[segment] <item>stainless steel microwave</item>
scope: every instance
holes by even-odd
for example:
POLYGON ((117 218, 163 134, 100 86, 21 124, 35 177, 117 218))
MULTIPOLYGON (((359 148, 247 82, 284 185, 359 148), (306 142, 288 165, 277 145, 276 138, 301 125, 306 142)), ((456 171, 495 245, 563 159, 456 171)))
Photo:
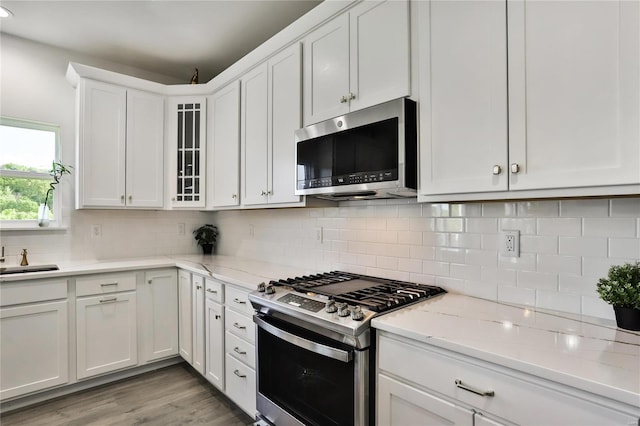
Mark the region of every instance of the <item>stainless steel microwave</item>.
POLYGON ((296 195, 308 195, 335 200, 349 200, 383 198, 416 197, 417 183, 417 118, 416 103, 410 99, 402 98, 350 113, 300 129, 295 132, 296 150, 296 195))

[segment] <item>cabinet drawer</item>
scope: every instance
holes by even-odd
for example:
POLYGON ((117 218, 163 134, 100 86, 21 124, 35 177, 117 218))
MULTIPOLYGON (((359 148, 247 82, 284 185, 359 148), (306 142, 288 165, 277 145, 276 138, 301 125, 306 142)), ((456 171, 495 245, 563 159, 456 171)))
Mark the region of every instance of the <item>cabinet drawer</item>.
POLYGON ((225 319, 225 329, 230 332, 254 344, 255 336, 255 325, 253 322, 252 317, 248 317, 226 308, 225 319))
POLYGON ((226 306, 250 316, 253 316, 254 311, 249 301, 248 296, 249 291, 235 288, 230 286, 226 286, 225 291, 225 302, 226 306))
POLYGON ((407 381, 432 390, 484 412, 500 417, 519 424, 590 425, 615 424, 625 424, 635 421, 633 417, 609 408, 605 399, 598 401, 586 393, 567 388, 562 385, 462 355, 416 343, 406 343, 380 334, 379 343, 379 369, 393 374, 407 381), (482 396, 457 386, 456 381, 462 381, 461 386, 467 386, 478 391, 494 391, 494 396, 482 396))
POLYGON ((228 331, 225 332, 225 344, 226 352, 246 364, 250 367, 255 369, 255 346, 231 333, 228 331))
POLYGON ((225 370, 226 392, 227 396, 231 399, 247 413, 254 417, 256 410, 256 380, 255 371, 228 354, 226 354, 225 363, 225 370))
POLYGON ((83 296, 103 294, 124 291, 135 290, 136 286, 136 275, 132 273, 130 274, 115 274, 91 276, 86 278, 81 278, 76 280, 76 296, 80 297, 83 296))
POLYGON ((207 278, 205 281, 205 290, 206 298, 216 302, 222 304, 224 299, 223 296, 223 290, 224 286, 221 282, 207 278))
POLYGON ((0 284, 0 306, 5 306, 51 300, 67 298, 67 280, 47 280, 45 281, 28 281, 6 282, 0 284))

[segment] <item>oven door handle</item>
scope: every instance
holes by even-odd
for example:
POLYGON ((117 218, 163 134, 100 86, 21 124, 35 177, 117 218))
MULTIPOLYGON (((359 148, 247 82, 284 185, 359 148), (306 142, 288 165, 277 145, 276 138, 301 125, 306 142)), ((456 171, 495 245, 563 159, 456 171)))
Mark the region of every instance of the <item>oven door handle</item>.
POLYGON ((254 322, 265 331, 279 338, 299 347, 321 355, 325 356, 347 363, 353 359, 353 353, 348 351, 334 348, 311 341, 278 328, 270 324, 258 316, 254 316, 254 322))

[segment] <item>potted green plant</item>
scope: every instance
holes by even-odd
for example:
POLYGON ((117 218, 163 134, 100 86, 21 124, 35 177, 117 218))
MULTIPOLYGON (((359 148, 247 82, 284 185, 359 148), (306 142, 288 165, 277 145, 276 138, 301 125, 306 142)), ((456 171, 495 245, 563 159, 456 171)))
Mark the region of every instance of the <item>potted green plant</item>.
POLYGON ((635 263, 626 263, 622 265, 614 265, 610 267, 607 278, 600 278, 597 284, 597 291, 601 299, 613 306, 618 327, 630 330, 640 331, 640 262, 636 261, 635 263))
POLYGON ((55 189, 55 185, 59 184, 61 177, 65 174, 69 174, 71 173, 70 169, 73 167, 62 164, 59 162, 52 162, 52 167, 49 171, 49 173, 52 177, 53 181, 49 183, 49 188, 46 193, 44 203, 40 204, 38 211, 38 225, 42 227, 48 226, 49 222, 49 211, 48 203, 50 196, 55 189))
POLYGON ((205 224, 193 231, 193 233, 197 242, 202 248, 204 254, 211 254, 218 237, 218 231, 217 227, 211 224, 205 224))

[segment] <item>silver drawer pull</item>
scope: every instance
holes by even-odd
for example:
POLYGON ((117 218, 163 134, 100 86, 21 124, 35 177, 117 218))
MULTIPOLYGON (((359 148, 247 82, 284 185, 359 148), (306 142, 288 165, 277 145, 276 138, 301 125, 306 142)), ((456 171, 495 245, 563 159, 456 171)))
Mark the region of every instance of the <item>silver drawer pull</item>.
POLYGON ((243 351, 238 348, 239 347, 234 347, 233 351, 241 355, 245 355, 246 353, 246 351, 243 351))
POLYGON ((100 303, 107 303, 114 302, 118 300, 117 297, 112 297, 108 298, 99 300, 100 303))
POLYGON ((118 284, 118 282, 115 282, 111 283, 105 283, 101 284, 101 287, 112 286, 117 286, 118 284))
POLYGON ((242 326, 240 325, 236 322, 232 325, 235 327, 239 329, 246 329, 246 326, 242 326))
POLYGON ((246 378, 246 375, 245 375, 241 373, 240 372, 240 371, 236 369, 235 371, 234 369, 234 374, 239 377, 242 378, 246 378))
POLYGON ((241 304, 246 304, 246 301, 238 299, 239 298, 235 298, 232 300, 236 303, 241 304))
POLYGON ((209 289, 205 290, 210 293, 216 294, 219 293, 215 290, 209 289))
POLYGON ((461 389, 471 392, 478 395, 483 396, 493 397, 496 393, 492 390, 483 391, 464 384, 461 380, 457 379, 455 381, 456 386, 461 389))

